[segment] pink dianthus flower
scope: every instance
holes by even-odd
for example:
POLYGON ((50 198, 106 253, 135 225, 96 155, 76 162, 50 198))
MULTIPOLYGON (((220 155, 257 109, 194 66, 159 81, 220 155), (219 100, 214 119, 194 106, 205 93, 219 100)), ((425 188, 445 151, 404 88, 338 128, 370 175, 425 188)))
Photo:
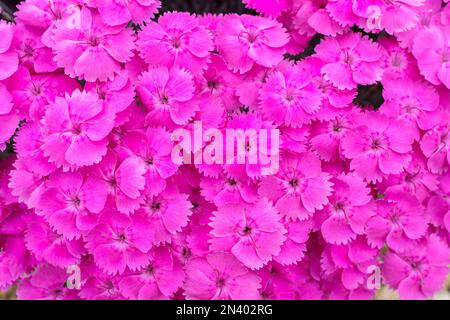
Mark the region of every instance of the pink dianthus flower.
POLYGON ((224 16, 218 27, 216 43, 221 54, 231 69, 238 71, 242 74, 248 72, 256 64, 266 67, 273 67, 282 61, 285 51, 284 46, 289 42, 289 37, 281 25, 277 22, 270 19, 256 16, 244 15, 241 16, 233 14, 224 16))
POLYGON ((244 266, 231 254, 219 252, 220 253, 211 253, 202 258, 197 258, 189 261, 186 267, 186 279, 184 287, 186 299, 207 300, 219 299, 223 300, 230 299, 256 299, 259 297, 260 279, 257 275, 249 270, 244 266))

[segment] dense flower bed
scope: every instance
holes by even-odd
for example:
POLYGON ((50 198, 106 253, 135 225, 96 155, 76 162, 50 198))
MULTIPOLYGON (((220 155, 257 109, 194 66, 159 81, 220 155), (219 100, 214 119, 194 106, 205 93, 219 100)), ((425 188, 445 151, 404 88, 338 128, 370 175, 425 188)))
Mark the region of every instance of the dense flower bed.
POLYGON ((25 0, 18 7, 14 23, 0 20, 0 150, 6 150, 0 161, 0 291, 17 284, 17 297, 23 299, 371 299, 381 284, 397 290, 403 299, 427 299, 444 286, 450 260, 450 7, 446 1, 428 0, 245 0, 245 4, 260 15, 194 15, 178 11, 158 15, 159 0, 25 0), (242 151, 233 143, 231 161, 223 162, 217 151, 231 141, 213 140, 230 129, 278 133, 269 142, 274 163, 249 162, 251 151, 261 149, 261 142, 250 135, 242 151), (360 104, 358 94, 371 88, 382 89, 382 106, 360 104), (203 139, 199 145, 178 139, 180 132, 198 132, 203 139), (302 52, 319 40, 311 56, 302 52), (210 161, 200 161, 198 155, 210 155, 210 161))

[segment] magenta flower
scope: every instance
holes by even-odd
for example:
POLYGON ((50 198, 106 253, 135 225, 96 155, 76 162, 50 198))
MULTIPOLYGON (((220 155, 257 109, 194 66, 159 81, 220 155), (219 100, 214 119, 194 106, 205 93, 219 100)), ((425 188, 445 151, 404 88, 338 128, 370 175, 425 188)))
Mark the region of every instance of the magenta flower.
POLYGON ((386 188, 398 190, 409 193, 414 194, 420 202, 423 202, 430 197, 430 193, 438 190, 438 186, 440 186, 439 177, 428 170, 426 160, 422 156, 420 159, 414 158, 401 174, 391 177, 383 183, 383 188, 386 188))
POLYGON ((211 249, 215 251, 231 251, 237 259, 241 261, 244 265, 252 269, 258 269, 268 262, 271 258, 279 253, 282 244, 286 238, 285 235, 286 231, 280 221, 280 216, 270 203, 265 199, 261 199, 250 207, 245 207, 232 205, 220 207, 211 219, 212 223, 208 224, 212 227, 211 235, 214 237, 210 240, 211 249))
POLYGON ((364 21, 363 17, 359 17, 353 10, 353 6, 354 2, 351 2, 343 0, 329 0, 326 6, 326 10, 329 14, 331 18, 335 21, 341 26, 348 28, 356 24, 361 25, 364 21))
POLYGON ((27 68, 20 66, 18 70, 10 79, 10 92, 17 110, 25 117, 31 120, 40 121, 44 115, 48 105, 55 102, 55 97, 65 97, 66 94, 72 94, 73 90, 81 88, 77 81, 63 74, 53 73, 32 75, 27 68))
POLYGON ((53 60, 54 55, 51 49, 42 43, 40 30, 38 28, 32 27, 22 23, 18 23, 15 31, 17 35, 14 40, 14 45, 15 49, 18 54, 20 64, 28 67, 36 72, 40 73, 53 72, 59 68, 53 60))
POLYGON ((450 126, 439 125, 425 133, 420 142, 420 146, 422 151, 427 159, 427 164, 430 171, 434 173, 442 173, 447 171, 450 165, 450 126))
POLYGON ((273 67, 282 61, 285 49, 282 47, 288 43, 289 37, 280 24, 272 20, 261 17, 246 15, 226 15, 220 22, 217 29, 217 35, 216 44, 220 52, 231 70, 238 71, 242 74, 248 72, 255 64, 267 67, 273 67))
POLYGON ((126 275, 122 279, 119 284, 119 288, 123 292, 124 296, 130 299, 141 299, 145 300, 152 299, 168 299, 182 286, 185 275, 180 263, 175 256, 173 256, 167 247, 156 247, 151 252, 151 258, 148 265, 144 266, 140 271, 126 275))
POLYGON ((346 244, 350 241, 356 239, 356 236, 365 233, 365 226, 368 220, 376 214, 374 205, 369 194, 369 190, 364 182, 360 178, 355 175, 342 175, 333 179, 334 189, 333 195, 329 199, 329 203, 325 209, 330 216, 322 223, 321 230, 323 236, 326 241, 333 244, 346 244))
POLYGON ((110 151, 103 159, 96 169, 94 173, 103 179, 103 182, 107 188, 110 198, 115 205, 118 211, 122 213, 132 213, 138 208, 143 201, 142 196, 142 192, 145 187, 145 168, 141 160, 136 157, 129 157, 122 159, 110 151))
POLYGON ((18 113, 17 109, 13 108, 13 100, 11 94, 3 84, 4 83, 0 82, 0 121, 2 125, 0 127, 0 151, 4 150, 6 146, 5 143, 8 142, 11 137, 14 133, 18 125, 21 118, 18 113))
POLYGON ((159 0, 94 0, 90 2, 96 3, 102 20, 108 25, 114 26, 126 24, 131 21, 138 23, 141 23, 153 17, 157 11, 161 4, 159 0))
POLYGON ((2 35, 0 42, 0 80, 7 79, 9 77, 17 70, 19 61, 17 52, 14 49, 12 45, 14 37, 14 25, 6 22, 2 20, 0 23, 0 32, 2 35))
POLYGON ((426 299, 442 288, 442 284, 448 273, 449 256, 450 256, 448 245, 435 235, 431 235, 428 240, 423 239, 420 244, 404 253, 388 252, 385 257, 383 267, 383 275, 389 285, 393 288, 398 289, 401 299, 426 299))
POLYGON ((353 130, 349 131, 342 141, 343 154, 351 160, 351 169, 361 176, 369 181, 380 181, 384 175, 400 173, 408 165, 411 160, 412 143, 414 139, 414 135, 410 124, 404 120, 392 120, 382 115, 373 113, 362 113, 357 115, 360 125, 353 130))
MULTIPOLYGON (((377 257, 378 250, 370 246, 364 237, 359 236, 347 245, 330 245, 325 248, 321 258, 321 266, 326 276, 330 278, 336 277, 340 280, 331 284, 341 286, 341 290, 336 290, 335 294, 339 295, 344 294, 345 298, 351 298, 352 296, 357 299, 368 299, 373 293, 374 288, 368 288, 370 272, 369 274, 369 267, 378 266, 377 257)), ((333 299, 339 299, 337 296, 333 299)))
POLYGON ((122 276, 112 276, 103 272, 96 267, 93 261, 92 256, 88 256, 86 265, 81 268, 81 274, 87 274, 87 277, 83 285, 78 294, 81 299, 98 300, 124 300, 126 299, 122 294, 119 286, 122 276))
POLYGON ((367 223, 366 232, 369 243, 379 248, 386 242, 389 247, 397 251, 402 251, 410 249, 416 246, 416 241, 425 235, 428 227, 429 217, 425 214, 424 209, 416 198, 406 193, 397 191, 388 191, 385 200, 381 200, 377 201, 377 215, 373 216, 367 223))
POLYGON ((205 68, 209 60, 210 53, 213 49, 213 44, 212 37, 206 28, 202 26, 196 18, 188 13, 170 12, 161 16, 157 22, 150 22, 139 34, 139 38, 137 42, 137 46, 142 57, 147 63, 155 65, 163 65, 169 68, 175 64, 190 71, 195 74, 205 68))
POLYGON ((85 88, 86 91, 89 91, 97 94, 98 98, 106 103, 114 112, 118 113, 124 111, 127 107, 131 105, 134 99, 135 94, 134 90, 134 86, 130 80, 127 72, 124 71, 119 74, 115 76, 113 81, 109 81, 105 82, 98 81, 94 83, 90 82, 86 83, 85 88))
MULTIPOLYGON (((0 258, 0 290, 4 290, 9 287, 26 272, 31 259, 33 259, 26 247, 25 241, 23 238, 23 234, 18 233, 17 235, 13 236, 4 234, 4 231, 1 231, 0 242, 0 247, 1 251, 0 258)), ((17 231, 19 226, 17 223, 13 223, 17 231)), ((4 225, 5 222, 1 221, 4 225)))
POLYGON ((287 10, 291 7, 291 0, 274 0, 270 1, 260 0, 243 0, 247 7, 254 9, 263 14, 268 16, 277 17, 282 11, 287 10))
MULTIPOLYGON (((70 17, 75 18, 73 14, 79 12, 79 0, 54 0, 50 1, 32 0, 27 0, 19 3, 17 6, 19 10, 15 14, 18 22, 38 29, 43 33, 42 38, 42 42, 48 46, 53 42, 50 38, 54 29, 63 21, 67 22, 70 17)), ((72 25, 68 23, 75 22, 76 19, 72 19, 65 25, 72 25)))
POLYGON ((313 57, 309 57, 301 61, 296 64, 301 68, 302 72, 311 75, 314 88, 320 92, 322 97, 319 110, 314 113, 312 118, 320 120, 329 120, 337 116, 341 116, 343 109, 349 110, 356 95, 356 89, 347 90, 340 90, 334 86, 331 82, 327 80, 325 75, 320 72, 325 63, 320 59, 313 57))
POLYGON ((264 300, 294 300, 296 296, 295 287, 294 283, 289 278, 289 271, 280 265, 276 263, 269 263, 268 265, 258 271, 258 275, 261 277, 261 281, 260 298, 264 300))
POLYGON ((281 215, 293 220, 305 220, 312 216, 317 209, 322 209, 328 202, 328 198, 331 194, 333 185, 330 180, 330 176, 326 173, 322 172, 320 160, 314 155, 310 153, 304 153, 297 157, 290 155, 286 155, 282 158, 280 172, 275 176, 264 177, 258 191, 261 195, 267 197, 275 202, 275 206, 281 215))
POLYGON ((312 220, 300 221, 290 221, 286 219, 284 223, 285 228, 287 231, 286 235, 286 239, 281 248, 279 254, 274 257, 274 260, 282 265, 291 265, 297 263, 302 260, 304 256, 307 249, 307 242, 309 238, 309 234, 313 228, 312 220))
POLYGON ((165 129, 160 127, 156 128, 149 127, 144 134, 140 132, 133 132, 126 135, 123 140, 123 145, 133 153, 137 157, 141 160, 142 165, 145 170, 146 190, 147 194, 151 196, 156 195, 165 189, 166 185, 166 179, 174 175, 178 167, 172 160, 171 155, 173 144, 171 140, 170 135, 165 129))
POLYGON ((37 206, 38 212, 42 212, 51 227, 66 238, 70 240, 75 238, 78 239, 83 234, 95 226, 97 222, 97 214, 104 209, 107 197, 107 189, 102 180, 94 176, 88 176, 84 177, 79 173, 62 173, 58 172, 50 176, 46 186, 46 190, 42 192, 38 201, 37 206))
POLYGON ((42 121, 44 126, 44 135, 42 147, 46 156, 59 167, 66 168, 92 165, 101 161, 102 157, 106 154, 108 142, 106 138, 114 126, 113 116, 99 100, 92 94, 75 90, 70 97, 67 95, 65 99, 58 97, 55 98, 55 102, 49 105, 44 117, 42 121), (84 150, 81 154, 80 150, 84 150))
POLYGON ((98 223, 86 237, 87 247, 92 253, 94 257, 95 264, 105 272, 112 275, 119 274, 123 274, 128 267, 132 272, 143 268, 151 259, 149 252, 152 246, 151 239, 145 232, 148 228, 147 224, 142 222, 142 220, 132 216, 131 217, 113 211, 107 210, 102 215, 98 223))
POLYGON ((320 43, 315 49, 316 52, 315 57, 321 59, 325 64, 321 70, 324 77, 339 89, 352 89, 356 88, 357 84, 371 84, 381 80, 382 73, 381 64, 382 53, 377 44, 373 42, 366 37, 363 37, 356 33, 349 33, 333 38, 327 38, 320 43))
POLYGON ((121 300, 148 299, 376 299, 378 284, 387 285, 406 299, 430 298, 442 288, 448 275, 450 230, 450 135, 449 44, 450 0, 243 0, 250 14, 193 14, 186 12, 158 12, 161 0, 23 0, 15 9, 12 23, 0 21, 0 293, 15 290, 19 299, 121 300))
POLYGON ((131 29, 125 29, 119 26, 115 27, 108 27, 101 22, 99 16, 96 12, 85 7, 82 7, 79 13, 79 26, 70 27, 66 24, 60 23, 54 31, 52 48, 55 53, 55 60, 58 66, 65 69, 65 73, 73 77, 78 77, 91 82, 98 80, 104 81, 113 79, 114 75, 119 73, 121 69, 121 64, 128 62, 133 54, 133 38, 131 29))
POLYGON ((378 41, 381 46, 385 49, 385 53, 384 64, 383 69, 384 69, 382 82, 384 83, 386 80, 393 79, 401 79, 407 77, 413 79, 419 79, 420 75, 416 60, 412 54, 407 50, 399 46, 399 42, 394 39, 390 38, 383 38, 378 41))
MULTIPOLYGON (((380 112, 392 118, 399 118, 414 122, 416 123, 419 129, 426 130, 435 126, 438 122, 433 112, 439 107, 439 96, 435 90, 430 86, 424 83, 418 81, 414 82, 410 80, 392 80, 384 82, 384 87, 383 96, 386 101, 380 108, 380 112)), ((416 141, 420 135, 417 129, 416 132, 416 141)))
POLYGON ((317 32, 328 36, 330 35, 335 36, 342 33, 344 29, 342 25, 332 18, 326 7, 329 1, 325 0, 307 0, 295 5, 299 6, 296 12, 295 17, 294 24, 300 28, 300 32, 308 34, 317 32))
POLYGON ((418 33, 414 40, 412 52, 417 61, 418 66, 422 75, 430 82, 436 85, 443 84, 448 88, 450 88, 450 59, 449 30, 448 26, 441 29, 434 27, 424 29, 418 33))
POLYGON ((49 225, 40 217, 35 216, 33 220, 29 224, 26 234, 25 239, 27 249, 38 259, 59 267, 67 267, 76 263, 85 252, 83 243, 79 238, 78 240, 70 239, 69 240, 51 229, 49 225))
POLYGON ((430 198, 427 205, 427 212, 430 216, 432 220, 432 224, 437 227, 440 227, 445 230, 450 234, 450 200, 445 196, 439 196, 435 195, 430 198))
POLYGON ((278 124, 284 124, 288 126, 297 127, 310 122, 310 120, 319 109, 321 102, 321 94, 314 86, 310 75, 299 67, 293 66, 284 72, 276 71, 269 75, 265 83, 261 89, 260 98, 260 106, 266 117, 273 120, 278 124))
POLYGON ((170 69, 161 66, 152 68, 147 72, 143 73, 136 90, 145 107, 149 109, 147 117, 147 121, 161 125, 169 125, 172 123, 179 125, 185 125, 194 115, 197 107, 192 100, 195 88, 191 74, 184 69, 180 69, 176 67, 170 69))
POLYGON ((76 292, 78 291, 67 288, 66 284, 67 278, 67 273, 65 269, 46 264, 43 264, 38 267, 32 275, 23 281, 17 291, 17 298, 23 300, 73 300, 77 299, 76 292))
POLYGON ((204 257, 191 260, 186 267, 186 279, 184 287, 186 298, 199 300, 230 299, 257 299, 259 296, 258 290, 261 286, 259 277, 254 273, 245 268, 233 255, 225 253, 212 253, 204 257))
MULTIPOLYGON (((381 0, 375 1, 356 0, 352 7, 354 13, 361 17, 367 18, 369 22, 374 19, 379 21, 379 28, 384 29, 390 34, 394 34, 410 30, 415 26, 418 20, 418 16, 417 9, 423 6, 425 1, 421 0, 409 0, 405 1, 401 0, 385 1, 381 0), (379 11, 371 11, 370 5, 374 6, 374 4, 379 11)), ((372 29, 376 29, 377 25, 377 21, 372 21, 373 26, 372 29)))
POLYGON ((145 201, 142 208, 135 214, 149 223, 149 229, 148 233, 151 237, 154 245, 159 245, 165 243, 170 243, 172 238, 178 233, 182 231, 182 228, 187 226, 189 220, 189 216, 192 214, 191 209, 192 204, 187 200, 188 195, 179 192, 172 187, 168 186, 166 190, 156 196, 148 196, 145 201))
POLYGON ((318 134, 310 138, 312 150, 314 150, 321 159, 328 161, 343 159, 341 144, 348 130, 352 130, 354 126, 353 119, 354 110, 348 111, 350 112, 343 111, 339 113, 339 115, 329 121, 319 122, 315 123, 315 133, 318 134))
POLYGON ((254 203, 257 199, 257 186, 254 182, 242 177, 238 177, 228 176, 222 173, 218 178, 202 177, 200 184, 202 196, 207 200, 213 203, 217 206, 222 206, 227 204, 254 203))

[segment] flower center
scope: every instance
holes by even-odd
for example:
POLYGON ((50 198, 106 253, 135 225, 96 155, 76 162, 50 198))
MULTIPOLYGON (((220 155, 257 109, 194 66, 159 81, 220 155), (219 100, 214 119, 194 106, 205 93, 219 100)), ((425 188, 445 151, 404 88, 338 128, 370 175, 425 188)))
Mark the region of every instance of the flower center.
POLYGON ((173 47, 173 48, 178 49, 181 47, 181 43, 182 43, 181 39, 181 35, 176 35, 172 37, 170 42, 173 47))
POLYGON ((334 209, 337 211, 343 211, 345 206, 345 204, 343 202, 339 201, 340 202, 336 202, 334 205, 334 209))
POLYGON ((252 232, 252 228, 249 226, 245 226, 242 230, 241 234, 244 236, 250 235, 252 232))
POLYGON ((211 80, 207 82, 208 89, 209 88, 213 90, 217 89, 218 85, 218 83, 216 81, 212 80, 211 80))
POLYGON ((163 105, 167 105, 169 102, 169 97, 168 99, 167 94, 166 96, 165 94, 161 96, 160 99, 160 103, 163 105))
POLYGON ((247 31, 242 31, 239 36, 239 39, 245 42, 247 42, 251 44, 255 43, 258 37, 258 33, 257 30, 245 30, 247 31))
POLYGON ((394 224, 398 224, 400 222, 402 214, 397 210, 399 209, 396 209, 392 211, 390 217, 390 221, 394 224))
POLYGON ((75 208, 79 208, 79 207, 81 203, 81 201, 79 197, 77 196, 75 196, 71 198, 70 201, 75 208))
POLYGON ((236 180, 232 178, 229 178, 231 179, 227 179, 229 180, 227 181, 230 186, 236 186, 237 184, 236 180))
POLYGON ((299 182, 297 178, 294 178, 290 180, 289 183, 290 186, 295 188, 296 187, 299 185, 299 182))
POLYGON ((216 284, 217 287, 221 288, 225 286, 225 279, 221 277, 217 279, 216 284))
POLYGON ((335 132, 340 132, 342 129, 341 125, 337 122, 333 122, 332 129, 335 132))
POLYGON ((153 211, 157 211, 161 209, 161 203, 159 202, 154 202, 151 204, 151 208, 153 211))
POLYGON ((289 88, 287 89, 286 90, 286 91, 284 95, 284 97, 287 102, 291 102, 296 98, 297 94, 295 91, 295 89, 289 88))
POLYGON ((33 57, 34 55, 34 50, 32 46, 28 43, 25 43, 22 48, 23 53, 23 57, 33 57))
POLYGON ((398 52, 396 53, 394 53, 391 59, 391 63, 393 67, 397 67, 397 68, 402 66, 403 65, 403 61, 404 59, 400 52, 399 54, 398 52))
POLYGON ((153 275, 155 271, 155 269, 153 265, 150 265, 146 268, 145 273, 147 273, 149 275, 153 275))
POLYGON ((79 135, 82 133, 81 126, 80 124, 74 123, 72 126, 72 132, 73 134, 78 136, 79 135))
POLYGON ((341 59, 343 63, 350 65, 352 65, 353 64, 355 59, 354 58, 348 51, 344 51, 344 52, 341 59))
POLYGON ((30 89, 30 93, 35 96, 39 96, 42 92, 42 87, 40 85, 33 83, 30 89))
POLYGON ((153 157, 148 157, 145 161, 146 164, 150 166, 154 164, 154 160, 153 157))
POLYGON ((450 62, 450 49, 449 49, 442 51, 441 59, 442 63, 446 63, 450 62))
POLYGON ((376 138, 372 140, 371 147, 372 150, 377 150, 381 149, 382 145, 382 143, 380 139, 378 138, 376 138))
POLYGON ((99 38, 95 36, 91 36, 88 41, 88 42, 92 47, 96 47, 99 46, 100 42, 100 39, 99 38))
POLYGON ((121 233, 117 235, 116 241, 120 242, 121 243, 125 242, 127 239, 126 235, 123 233, 121 233))

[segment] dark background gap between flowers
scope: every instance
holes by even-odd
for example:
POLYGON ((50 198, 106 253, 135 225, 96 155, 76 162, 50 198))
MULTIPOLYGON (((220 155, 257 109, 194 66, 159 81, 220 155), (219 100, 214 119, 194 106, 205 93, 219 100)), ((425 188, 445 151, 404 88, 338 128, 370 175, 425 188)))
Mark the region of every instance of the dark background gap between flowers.
MULTIPOLYGON (((197 0, 161 0, 162 4, 159 15, 169 11, 180 11, 198 14, 204 14, 208 13, 217 14, 235 13, 240 14, 251 14, 256 15, 257 13, 253 10, 246 8, 241 0, 205 0, 201 1, 197 0)), ((354 101, 355 104, 367 109, 377 109, 383 104, 384 100, 382 94, 382 84, 378 83, 377 84, 364 86, 358 85, 358 94, 354 101)), ((0 19, 9 21, 13 21, 16 9, 16 5, 23 0, 0 0, 0 19)), ((286 58, 296 61, 301 60, 313 54, 315 47, 324 36, 317 34, 310 40, 309 44, 304 51, 295 55, 287 55, 286 58)), ((12 145, 13 138, 5 151, 0 153, 0 160, 8 156, 14 152, 12 145)), ((384 37, 384 32, 377 34, 366 34, 374 40, 380 37, 384 37)), ((353 31, 364 33, 361 29, 355 28, 353 31)))

